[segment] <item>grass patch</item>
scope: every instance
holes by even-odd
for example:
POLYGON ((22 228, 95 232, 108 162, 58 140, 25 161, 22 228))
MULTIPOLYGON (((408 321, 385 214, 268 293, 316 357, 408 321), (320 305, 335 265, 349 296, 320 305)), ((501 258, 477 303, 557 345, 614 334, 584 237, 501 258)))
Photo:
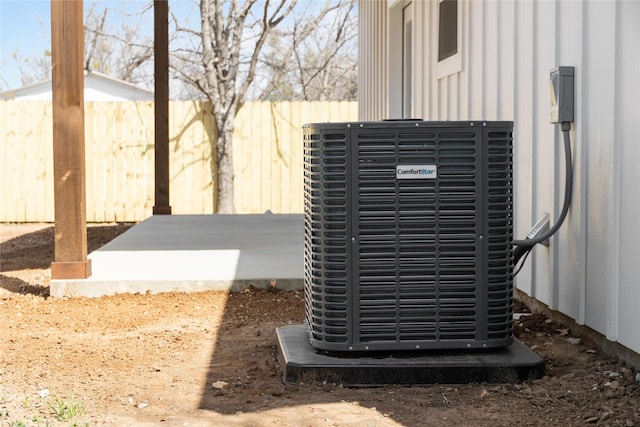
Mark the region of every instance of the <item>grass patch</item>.
POLYGON ((82 402, 74 397, 68 398, 63 398, 63 399, 53 396, 50 402, 49 401, 49 406, 54 413, 58 421, 67 421, 75 417, 84 415, 84 406, 82 402))
MULTIPOLYGON (((83 402, 75 397, 67 398, 60 398, 56 396, 52 396, 46 400, 46 404, 51 410, 57 421, 64 422, 66 421, 70 422, 69 427, 89 427, 89 423, 79 423, 71 420, 77 416, 80 417, 85 415, 85 407, 83 402)), ((51 427, 53 421, 43 418, 39 415, 33 415, 30 421, 22 419, 11 415, 7 400, 3 395, 0 399, 0 427, 51 427)), ((25 409, 30 410, 32 409, 32 405, 27 396, 20 402, 25 409)), ((35 406, 40 407, 37 403, 35 406)))

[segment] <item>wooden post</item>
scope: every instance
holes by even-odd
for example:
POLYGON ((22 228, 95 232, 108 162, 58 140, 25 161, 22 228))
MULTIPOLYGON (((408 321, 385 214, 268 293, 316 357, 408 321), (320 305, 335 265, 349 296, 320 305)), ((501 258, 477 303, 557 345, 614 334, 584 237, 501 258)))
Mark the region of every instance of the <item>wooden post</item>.
POLYGON ((54 177, 55 259, 51 266, 52 279, 83 279, 91 276, 91 263, 87 257, 85 160, 84 119, 83 24, 83 1, 74 1, 51 0, 52 85, 53 147, 54 177))
POLYGON ((168 0, 154 0, 154 82, 155 88, 154 97, 155 119, 155 204, 153 208, 153 214, 171 214, 171 207, 169 203, 169 115, 168 109, 169 93, 169 75, 168 70, 169 66, 168 43, 168 0))

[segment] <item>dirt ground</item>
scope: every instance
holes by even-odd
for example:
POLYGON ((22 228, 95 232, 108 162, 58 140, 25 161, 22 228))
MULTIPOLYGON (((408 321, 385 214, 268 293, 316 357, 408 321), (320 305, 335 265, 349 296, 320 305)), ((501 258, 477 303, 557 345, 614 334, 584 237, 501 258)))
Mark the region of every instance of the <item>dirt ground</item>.
MULTIPOLYGON (((564 326, 547 320, 540 314, 526 315, 515 321, 516 336, 546 360, 545 378, 519 384, 436 385, 423 387, 342 388, 339 384, 283 385, 277 361, 275 328, 283 325, 303 323, 303 291, 249 290, 240 293, 214 292, 187 294, 120 295, 98 298, 53 299, 48 297, 49 269, 53 256, 53 228, 46 224, 27 225, 0 225, 0 426, 114 425, 229 426, 552 426, 613 425, 640 426, 640 375, 616 360, 608 357, 584 338, 576 337, 564 326), (58 421, 56 411, 64 416, 64 409, 79 411, 67 421, 58 421)), ((124 225, 91 226, 88 231, 89 250, 96 249, 128 228, 124 225)))

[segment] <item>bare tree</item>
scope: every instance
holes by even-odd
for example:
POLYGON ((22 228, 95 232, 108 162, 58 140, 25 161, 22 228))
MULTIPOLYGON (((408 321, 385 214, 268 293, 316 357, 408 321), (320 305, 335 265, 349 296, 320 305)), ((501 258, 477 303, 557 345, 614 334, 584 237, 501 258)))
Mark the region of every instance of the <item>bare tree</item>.
POLYGON ((211 103, 218 132, 218 139, 216 147, 217 179, 217 204, 219 213, 234 213, 233 184, 234 180, 232 150, 232 140, 236 114, 242 103, 249 87, 255 78, 258 59, 269 35, 293 10, 297 1, 278 0, 277 2, 249 0, 244 1, 200 0, 201 22, 202 62, 204 73, 201 80, 196 82, 211 103), (243 52, 247 52, 247 58, 243 57, 243 52))
POLYGON ((355 100, 357 95, 357 17, 355 13, 356 0, 342 0, 335 2, 328 2, 323 9, 311 17, 306 13, 298 14, 293 25, 275 32, 268 46, 269 53, 265 56, 264 65, 269 71, 268 83, 264 84, 260 93, 256 98, 262 100, 284 99, 309 101, 318 100, 355 100))
MULTIPOLYGON (((233 174, 232 140, 236 113, 246 99, 333 99, 336 91, 329 93, 331 86, 347 72, 355 70, 355 55, 345 62, 347 71, 335 65, 348 44, 355 40, 353 11, 357 0, 327 0, 321 4, 312 1, 299 3, 295 0, 247 0, 243 2, 230 0, 200 0, 201 25, 199 30, 182 27, 176 18, 172 20, 178 34, 182 34, 184 39, 172 54, 173 71, 183 80, 197 89, 211 103, 218 134, 214 175, 218 213, 233 213, 233 174), (194 36, 199 36, 201 44, 195 45, 192 41, 194 36), (315 33, 326 31, 327 37, 323 38, 315 33), (329 53, 321 53, 325 49, 330 49, 329 53), (254 82, 253 92, 248 92, 254 82)), ((193 96, 188 87, 184 91, 193 96)), ((353 87, 349 93, 355 94, 353 87)))
MULTIPOLYGON (((51 76, 51 52, 49 49, 45 49, 40 56, 30 57, 26 57, 22 56, 19 49, 16 49, 12 54, 12 59, 16 64, 20 74, 20 83, 24 86, 40 82, 49 79, 51 76)), ((3 79, 2 80, 3 85, 9 88, 9 84, 3 79)), ((0 90, 2 90, 2 85, 0 85, 0 90)))
POLYGON ((132 14, 107 8, 97 10, 95 2, 86 13, 84 18, 85 36, 85 69, 89 71, 97 71, 115 78, 153 88, 153 71, 151 66, 153 59, 153 45, 152 34, 143 34, 138 21, 144 19, 151 10, 152 3, 148 2, 142 5, 140 10, 132 14), (121 18, 117 29, 113 27, 109 16, 115 16, 121 18))
MULTIPOLYGON (((153 87, 153 71, 151 66, 153 59, 153 46, 152 33, 144 34, 140 22, 148 17, 144 15, 151 12, 152 2, 141 3, 140 9, 131 13, 106 7, 101 8, 94 2, 84 15, 84 23, 85 69, 89 71, 97 71, 112 77, 148 87, 153 87), (120 22, 114 27, 114 20, 119 18, 120 22)), ((51 52, 47 48, 41 55, 33 57, 22 57, 19 51, 13 52, 13 60, 18 63, 22 84, 26 85, 49 79, 51 75, 51 52)))

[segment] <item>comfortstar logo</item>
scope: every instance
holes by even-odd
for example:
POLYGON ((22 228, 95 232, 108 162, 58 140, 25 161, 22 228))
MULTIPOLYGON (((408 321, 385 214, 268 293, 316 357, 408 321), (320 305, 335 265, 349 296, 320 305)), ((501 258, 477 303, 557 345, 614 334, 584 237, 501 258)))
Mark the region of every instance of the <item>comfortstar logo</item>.
POLYGON ((396 179, 433 179, 437 178, 437 165, 397 165, 396 170, 396 179))

